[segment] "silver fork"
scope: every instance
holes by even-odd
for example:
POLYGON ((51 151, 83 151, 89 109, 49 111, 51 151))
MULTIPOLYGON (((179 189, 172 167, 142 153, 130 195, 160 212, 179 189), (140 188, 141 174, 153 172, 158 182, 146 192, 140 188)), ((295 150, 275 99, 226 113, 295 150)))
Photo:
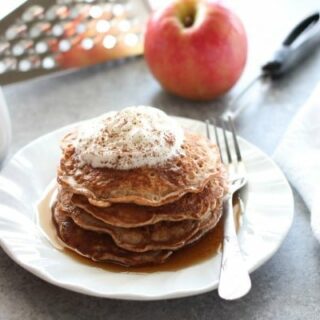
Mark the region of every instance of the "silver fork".
MULTIPOLYGON (((251 287, 251 281, 241 253, 236 232, 234 217, 232 200, 234 193, 244 187, 247 183, 247 176, 234 126, 232 119, 229 116, 227 123, 231 132, 233 144, 231 143, 226 130, 226 125, 224 121, 222 127, 223 138, 225 146, 225 152, 221 147, 218 131, 215 121, 213 122, 216 143, 220 153, 221 159, 227 170, 229 177, 229 189, 224 199, 224 229, 223 248, 218 293, 221 298, 228 300, 232 300, 240 298, 248 293, 251 287), (234 145, 234 153, 231 152, 231 145, 234 145)), ((210 128, 210 121, 206 120, 206 129, 208 138, 211 139, 210 128)))

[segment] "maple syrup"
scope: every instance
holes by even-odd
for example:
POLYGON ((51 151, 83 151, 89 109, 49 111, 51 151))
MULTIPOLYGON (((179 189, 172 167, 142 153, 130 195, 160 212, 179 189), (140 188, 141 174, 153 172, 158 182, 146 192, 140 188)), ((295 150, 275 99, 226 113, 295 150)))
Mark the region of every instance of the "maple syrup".
MULTIPOLYGON (((195 265, 209 259, 220 252, 222 246, 223 232, 223 219, 221 219, 214 229, 208 233, 194 244, 178 250, 172 254, 166 262, 160 265, 136 267, 125 267, 108 262, 94 262, 80 255, 65 247, 59 239, 57 235, 55 227, 52 220, 52 208, 54 204, 56 196, 56 185, 52 183, 45 192, 44 196, 38 205, 38 212, 37 221, 38 225, 46 237, 54 247, 71 257, 75 261, 88 266, 101 268, 110 272, 125 273, 131 272, 138 273, 151 273, 158 272, 175 271, 195 265)), ((241 214, 240 205, 237 201, 234 205, 235 218, 237 231, 239 229, 241 222, 241 214)))

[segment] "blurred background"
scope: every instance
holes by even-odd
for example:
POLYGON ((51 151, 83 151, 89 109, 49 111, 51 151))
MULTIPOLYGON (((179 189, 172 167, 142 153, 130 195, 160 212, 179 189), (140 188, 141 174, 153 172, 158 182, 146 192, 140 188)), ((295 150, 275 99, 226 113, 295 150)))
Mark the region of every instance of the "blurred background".
MULTIPOLYGON (((120 18, 116 26, 126 38, 120 37, 126 45, 120 52, 115 51, 117 36, 108 34, 109 24, 98 9, 89 10, 89 19, 95 29, 99 28, 103 36, 97 42, 89 27, 88 33, 81 33, 81 37, 71 38, 82 46, 81 50, 73 49, 72 45, 61 36, 61 28, 55 28, 56 35, 49 40, 57 43, 61 54, 51 56, 51 51, 57 49, 56 45, 51 46, 47 57, 46 46, 41 41, 47 38, 40 38, 40 61, 33 55, 27 55, 28 62, 20 54, 31 44, 14 40, 18 63, 14 66, 22 71, 17 74, 14 70, 0 75, 0 83, 6 84, 3 89, 12 119, 14 142, 12 152, 37 136, 72 122, 96 116, 109 110, 122 108, 129 105, 145 104, 159 107, 172 114, 194 118, 202 120, 209 116, 217 116, 221 114, 230 100, 236 96, 260 71, 260 67, 271 58, 274 52, 296 24, 308 15, 319 9, 318 1, 310 0, 301 1, 295 0, 266 1, 260 2, 249 0, 233 0, 225 1, 241 19, 246 29, 249 45, 247 65, 239 81, 228 93, 217 99, 207 102, 194 102, 174 96, 162 90, 159 84, 152 76, 143 57, 121 59, 111 63, 102 63, 87 67, 91 63, 101 62, 109 58, 129 56, 142 53, 142 32, 148 13, 148 2, 143 0, 132 0, 127 3, 141 6, 129 13, 129 18, 122 19, 123 10, 113 9, 120 18), (38 77, 28 81, 14 82, 39 74, 52 72, 66 67, 76 68, 66 72, 58 72, 55 76, 38 77), (129 27, 136 23, 138 30, 131 31, 129 27), (29 130, 36 121, 37 129, 29 130), (102 19, 101 25, 96 23, 102 19)), ((259 85, 245 97, 250 106, 239 117, 237 121, 242 128, 242 135, 254 143, 258 143, 268 152, 272 152, 294 113, 309 94, 319 79, 319 73, 315 71, 320 68, 319 50, 314 50, 309 57, 290 74, 279 81, 259 85), (253 117, 261 125, 261 132, 268 131, 270 139, 261 139, 251 133, 256 129, 253 123, 247 121, 253 117), (271 109, 277 116, 271 123, 276 129, 270 130, 270 123, 267 116, 271 109)), ((31 26, 36 20, 37 10, 31 12, 23 17, 25 10, 21 10, 18 16, 1 20, 9 26, 19 23, 25 18, 31 26)), ((7 1, 0 0, 0 12, 2 16, 24 1, 18 0, 7 1)), ((48 7, 63 3, 88 4, 94 5, 95 1, 44 0, 41 4, 48 3, 48 7)), ((155 7, 165 2, 153 0, 149 3, 155 7)), ((56 13, 61 15, 63 21, 62 26, 68 28, 63 19, 64 13, 58 10, 56 13)), ((0 71, 7 67, 0 64, 0 71)), ((34 29, 36 37, 40 30, 34 29)), ((39 43, 30 36, 35 45, 39 43)), ((9 70, 13 64, 9 61, 9 70)), ((27 4, 36 2, 29 0, 27 4)))
MULTIPOLYGON (((24 2, 19 8, 3 18, 1 24, 2 33, 0 40, 0 84, 7 84, 36 77, 63 69, 77 68, 117 58, 139 55, 143 52, 143 33, 149 12, 149 4, 145 1, 137 0, 105 1, 83 0, 79 1, 67 0, 46 0, 42 1, 30 0, 24 2)), ((14 9, 11 2, 11 6, 6 6, 4 12, 14 9)))

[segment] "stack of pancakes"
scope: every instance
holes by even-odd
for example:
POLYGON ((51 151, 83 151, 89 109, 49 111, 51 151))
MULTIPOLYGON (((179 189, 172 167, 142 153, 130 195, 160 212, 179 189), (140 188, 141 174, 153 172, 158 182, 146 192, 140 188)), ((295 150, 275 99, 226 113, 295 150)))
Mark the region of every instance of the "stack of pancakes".
POLYGON ((74 143, 78 133, 74 132, 67 135, 62 142, 62 156, 58 172, 59 194, 52 213, 59 237, 66 246, 80 254, 95 261, 108 261, 127 266, 162 263, 175 251, 196 241, 214 227, 220 219, 222 211, 222 201, 225 191, 225 182, 222 166, 216 146, 203 137, 186 131, 181 153, 160 165, 150 167, 146 166, 127 170, 121 170, 106 168, 96 168, 80 162, 77 156, 74 143))

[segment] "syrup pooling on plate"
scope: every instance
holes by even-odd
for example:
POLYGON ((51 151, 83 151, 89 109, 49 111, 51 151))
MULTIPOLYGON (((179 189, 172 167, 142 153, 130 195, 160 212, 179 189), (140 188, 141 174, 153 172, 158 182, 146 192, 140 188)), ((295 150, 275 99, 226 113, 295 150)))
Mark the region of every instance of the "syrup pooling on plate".
POLYGON ((52 209, 56 201, 57 195, 57 188, 56 181, 52 181, 48 186, 45 191, 37 206, 37 211, 36 222, 42 233, 46 238, 52 245, 54 247, 59 250, 63 250, 64 246, 62 242, 59 239, 57 235, 56 229, 52 221, 52 209))
MULTIPOLYGON (((84 257, 80 256, 69 249, 59 240, 56 230, 51 217, 53 207, 56 201, 57 191, 57 187, 54 180, 48 187, 45 192, 37 207, 37 223, 43 234, 48 239, 52 246, 71 257, 76 263, 80 263, 86 266, 97 267, 110 272, 120 272, 149 273, 175 271, 195 265, 213 257, 220 252, 223 236, 223 220, 220 220, 215 228, 196 243, 180 250, 176 252, 164 263, 159 265, 135 267, 128 268, 108 262, 94 262, 84 257)), ((234 208, 236 228, 238 231, 242 223, 242 218, 240 206, 237 199, 234 203, 234 208)))
POLYGON ((174 119, 169 117, 162 111, 153 107, 140 106, 136 107, 129 107, 117 112, 111 112, 87 122, 79 129, 77 138, 75 141, 76 152, 81 162, 88 164, 96 168, 106 167, 121 170, 126 170, 146 166, 160 165, 164 163, 172 157, 176 156, 181 152, 181 148, 184 138, 184 134, 182 128, 178 125, 174 119))

